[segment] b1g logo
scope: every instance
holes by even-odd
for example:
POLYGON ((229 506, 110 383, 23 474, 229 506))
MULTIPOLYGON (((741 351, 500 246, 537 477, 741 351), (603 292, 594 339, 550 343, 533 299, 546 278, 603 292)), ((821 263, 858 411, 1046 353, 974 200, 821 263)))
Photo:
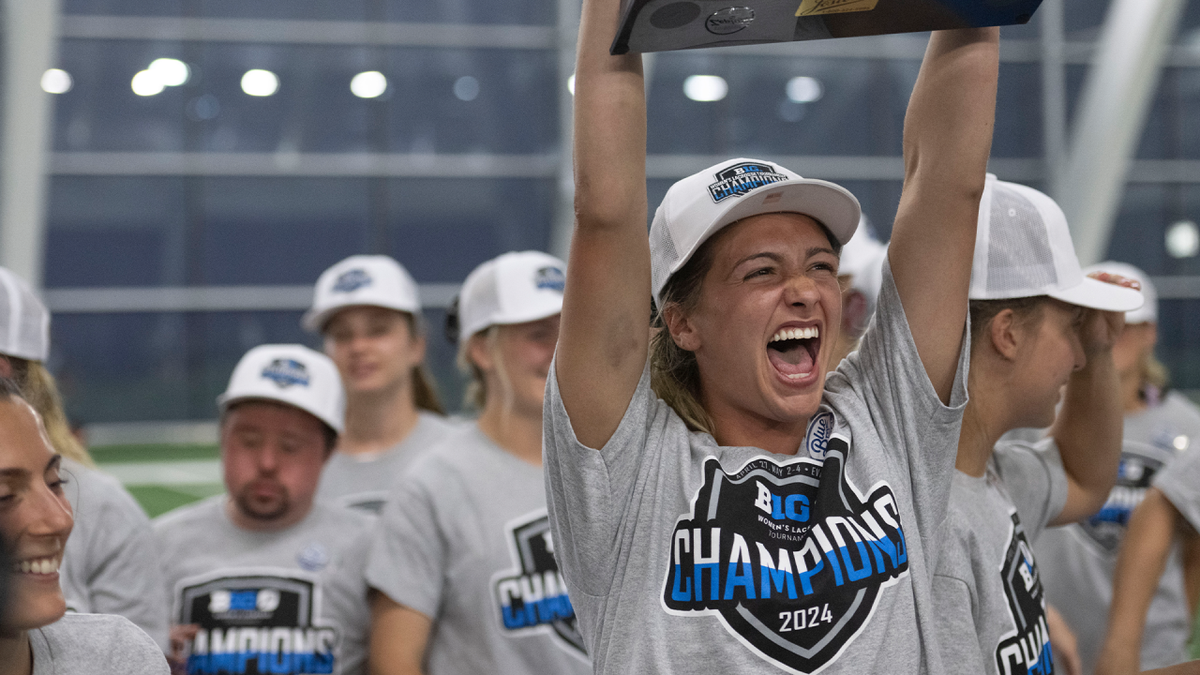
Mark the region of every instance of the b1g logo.
POLYGON ((1054 669, 1048 629, 1045 618, 1044 596, 1036 564, 1018 516, 1014 510, 1010 515, 1012 526, 1006 553, 999 570, 1015 629, 1004 637, 996 648, 995 656, 999 675, 1052 675, 1054 669))
POLYGON ((823 463, 807 458, 780 464, 764 457, 752 460, 734 474, 725 473, 715 458, 704 463, 705 480, 694 501, 691 517, 682 517, 674 529, 662 600, 666 612, 679 616, 717 615, 726 629, 762 657, 793 673, 815 673, 834 661, 867 624, 883 590, 908 574, 907 547, 894 494, 886 483, 878 483, 865 498, 844 476, 847 441, 838 435, 829 438, 823 463))
POLYGON ((317 597, 314 580, 295 576, 294 572, 282 571, 285 576, 269 574, 240 576, 222 576, 205 580, 184 581, 181 585, 181 608, 180 623, 198 625, 186 663, 188 675, 267 675, 331 674, 337 672, 335 655, 339 640, 338 631, 332 627, 315 625, 317 597))
POLYGON ((551 632, 562 646, 581 657, 585 657, 583 640, 578 628, 576 616, 567 593, 567 588, 554 557, 553 541, 546 511, 542 510, 508 524, 510 550, 516 571, 493 576, 492 584, 500 615, 499 619, 507 634, 517 636, 531 632, 551 632))
POLYGON ((781 173, 773 166, 767 163, 747 162, 732 166, 716 174, 717 182, 710 184, 708 188, 713 201, 718 203, 729 197, 739 197, 759 188, 791 179, 786 175, 781 173))

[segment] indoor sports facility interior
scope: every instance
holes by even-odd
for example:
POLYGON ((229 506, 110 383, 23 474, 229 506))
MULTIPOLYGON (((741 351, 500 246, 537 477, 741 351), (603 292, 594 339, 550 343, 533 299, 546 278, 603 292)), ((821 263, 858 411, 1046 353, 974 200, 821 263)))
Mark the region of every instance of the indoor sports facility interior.
MULTIPOLYGON (((441 329, 446 308, 468 270, 507 250, 540 249, 563 256, 569 243, 572 196, 570 122, 578 0, 6 0, 3 4, 2 126, 0 132, 0 263, 31 281, 53 312, 51 368, 60 381, 70 417, 86 434, 99 463, 124 481, 152 515, 219 490, 214 399, 240 355, 261 342, 318 344, 298 323, 320 271, 352 253, 387 253, 404 263, 421 285, 432 369, 445 400, 457 407, 464 387, 441 329)), ((999 101, 991 170, 1002 178, 1038 187, 1063 204, 1083 264, 1111 259, 1133 263, 1151 274, 1161 297, 1159 354, 1178 390, 1200 391, 1200 0, 1046 0, 1028 25, 1003 28, 999 101)), ((728 156, 768 157, 807 176, 837 181, 855 192, 876 232, 886 241, 901 190, 903 114, 925 46, 922 34, 660 53, 647 57, 650 204, 656 204, 673 181, 728 156)))

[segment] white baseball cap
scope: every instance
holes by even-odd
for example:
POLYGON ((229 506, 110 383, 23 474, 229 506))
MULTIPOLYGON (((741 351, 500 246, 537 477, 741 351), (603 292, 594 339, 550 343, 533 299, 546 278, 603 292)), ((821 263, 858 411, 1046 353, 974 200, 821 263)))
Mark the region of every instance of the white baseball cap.
POLYGON ((339 433, 343 430, 345 401, 342 384, 335 366, 329 357, 298 344, 268 344, 252 348, 239 361, 233 372, 227 390, 216 399, 222 413, 233 403, 249 399, 277 401, 300 409, 313 415, 339 433))
POLYGON ((846 189, 830 182, 804 178, 782 167, 761 160, 737 158, 710 167, 679 181, 672 185, 656 212, 650 230, 652 289, 655 299, 662 306, 661 293, 670 277, 686 264, 703 242, 725 226, 750 216, 767 213, 792 212, 810 216, 826 227, 842 245, 850 241, 862 213, 857 199, 846 189))
POLYGON ((460 293, 458 309, 461 340, 491 326, 524 323, 549 317, 561 313, 562 309, 566 264, 557 258, 538 251, 505 253, 480 265, 467 276, 460 293))
POLYGON ((981 202, 969 295, 970 299, 1007 299, 1046 295, 1070 304, 1107 311, 1129 311, 1142 306, 1143 298, 1141 292, 1085 277, 1075 253, 1066 219, 1060 207, 1048 196, 1032 188, 998 180, 993 174, 988 174, 981 202))
POLYGON ((874 311, 882 284, 882 268, 887 255, 887 246, 879 242, 865 214, 861 219, 857 229, 851 239, 847 242, 842 250, 839 265, 839 275, 847 275, 851 277, 850 286, 863 294, 868 304, 868 315, 874 311))
POLYGON ((8 269, 0 267, 0 322, 0 354, 35 361, 46 361, 49 353, 49 331, 50 315, 45 305, 40 301, 26 282, 8 269))
POLYGON ((340 309, 350 306, 375 306, 419 315, 421 308, 417 284, 406 270, 391 257, 382 255, 355 255, 341 261, 324 271, 319 278, 315 287, 313 305, 302 318, 302 327, 313 332, 320 331, 328 319, 340 309))
POLYGON ((1156 289, 1148 275, 1142 270, 1125 262, 1107 261, 1083 269, 1084 275, 1099 272, 1122 276, 1139 282, 1144 303, 1140 308, 1126 312, 1125 321, 1127 325, 1146 323, 1157 323, 1158 315, 1158 306, 1156 289))

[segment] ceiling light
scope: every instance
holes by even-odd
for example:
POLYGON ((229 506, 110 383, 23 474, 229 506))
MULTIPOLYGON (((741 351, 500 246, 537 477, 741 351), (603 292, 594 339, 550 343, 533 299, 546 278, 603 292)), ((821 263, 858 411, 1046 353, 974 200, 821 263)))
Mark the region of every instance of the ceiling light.
POLYGON ((728 85, 725 79, 719 76, 709 75, 691 75, 684 82, 683 89, 686 96, 693 101, 704 102, 721 101, 728 93, 728 85))
POLYGON ((241 88, 247 95, 259 97, 267 97, 273 95, 279 88, 279 79, 273 72, 261 69, 253 69, 245 72, 241 79, 241 88))
POLYGON ((454 85, 453 90, 456 97, 463 101, 472 101, 477 97, 480 91, 480 85, 476 78, 469 76, 464 76, 457 79, 454 85))
POLYGON ((190 70, 186 63, 172 58, 158 58, 151 62, 147 70, 155 74, 164 86, 180 86, 188 81, 190 74, 190 70))
POLYGON ((807 103, 814 102, 822 98, 823 94, 823 86, 819 79, 805 76, 791 78, 787 83, 786 88, 786 92, 788 99, 796 103, 807 103))
POLYGON ((384 94, 387 89, 388 83, 387 78, 380 71, 365 71, 357 74, 353 77, 350 83, 350 89, 353 94, 359 98, 370 99, 376 98, 384 94))
POLYGON ((1187 258, 1196 256, 1200 251, 1200 229, 1194 221, 1182 220, 1171 225, 1167 230, 1165 236, 1165 244, 1167 252, 1174 258, 1187 258))
POLYGON ((157 95, 163 91, 164 85, 158 75, 148 70, 142 70, 135 74, 131 81, 131 88, 136 95, 145 97, 157 95))
POLYGON ((63 94, 69 92, 73 85, 73 80, 69 73, 63 70, 57 68, 46 70, 41 79, 41 88, 46 92, 52 94, 63 94))

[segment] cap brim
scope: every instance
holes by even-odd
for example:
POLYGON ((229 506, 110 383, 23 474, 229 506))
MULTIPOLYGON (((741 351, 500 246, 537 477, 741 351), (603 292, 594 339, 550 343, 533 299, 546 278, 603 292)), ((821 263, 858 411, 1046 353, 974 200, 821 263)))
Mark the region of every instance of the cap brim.
POLYGON ((1140 308, 1144 302, 1142 292, 1133 289, 1104 282, 1086 276, 1082 283, 1070 289, 1048 293, 1049 296, 1067 303, 1104 311, 1115 311, 1126 312, 1140 308))

